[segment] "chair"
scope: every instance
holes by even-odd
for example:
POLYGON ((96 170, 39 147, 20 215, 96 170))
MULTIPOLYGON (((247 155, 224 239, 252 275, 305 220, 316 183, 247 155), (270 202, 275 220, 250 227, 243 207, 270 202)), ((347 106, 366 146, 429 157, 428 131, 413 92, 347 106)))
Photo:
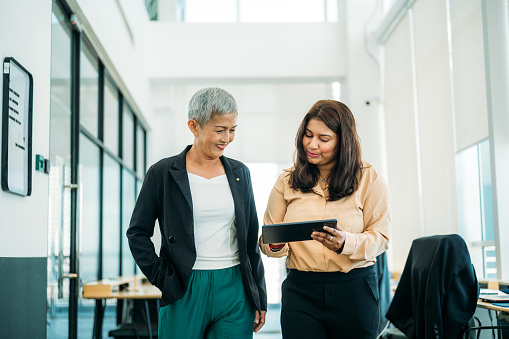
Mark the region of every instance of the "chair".
MULTIPOLYGON (((117 314, 120 311, 123 315, 118 327, 108 332, 109 337, 112 337, 120 339, 158 339, 158 325, 159 303, 159 299, 133 299, 131 300, 119 301, 121 310, 117 310, 117 314)), ((117 322, 120 320, 118 317, 117 322)))
POLYGON ((409 338, 460 338, 469 321, 472 317, 475 311, 479 294, 479 286, 466 244, 459 235, 452 234, 450 235, 440 235, 420 238, 413 241, 401 278, 392 301, 386 314, 386 318, 409 338))

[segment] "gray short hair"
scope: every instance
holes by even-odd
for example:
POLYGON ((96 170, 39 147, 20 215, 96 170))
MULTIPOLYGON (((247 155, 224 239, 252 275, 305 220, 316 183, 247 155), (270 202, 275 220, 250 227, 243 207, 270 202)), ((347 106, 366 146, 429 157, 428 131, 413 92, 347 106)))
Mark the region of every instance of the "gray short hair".
POLYGON ((188 118, 196 120, 200 126, 203 126, 211 120, 214 115, 221 115, 229 113, 238 113, 236 101, 230 93, 220 88, 209 87, 200 90, 195 93, 190 100, 188 111, 188 118))

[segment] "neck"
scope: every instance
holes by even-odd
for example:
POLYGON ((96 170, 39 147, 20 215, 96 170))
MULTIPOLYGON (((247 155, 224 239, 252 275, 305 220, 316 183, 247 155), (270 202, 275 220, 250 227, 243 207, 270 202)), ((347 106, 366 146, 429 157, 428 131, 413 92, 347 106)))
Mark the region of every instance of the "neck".
POLYGON ((194 145, 187 153, 186 155, 186 159, 201 167, 212 167, 216 165, 220 162, 220 158, 216 158, 210 157, 197 150, 194 145))
POLYGON ((326 166, 319 166, 318 168, 320 177, 322 178, 326 178, 329 176, 333 169, 333 165, 328 165, 326 166))

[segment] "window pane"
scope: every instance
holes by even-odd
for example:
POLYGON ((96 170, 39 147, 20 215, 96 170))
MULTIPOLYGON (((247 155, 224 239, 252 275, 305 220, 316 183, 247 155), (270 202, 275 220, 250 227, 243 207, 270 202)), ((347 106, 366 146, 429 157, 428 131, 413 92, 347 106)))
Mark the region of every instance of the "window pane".
POLYGON ((479 170, 477 152, 477 145, 475 145, 457 154, 457 182, 459 223, 460 229, 467 240, 472 241, 482 241, 481 224, 481 213, 479 187, 479 170))
POLYGON ((100 171, 99 164, 100 155, 99 148, 87 138, 82 135, 80 137, 80 171, 79 176, 82 201, 79 207, 81 212, 80 214, 81 218, 80 222, 81 232, 81 258, 80 265, 81 277, 84 282, 98 279, 99 227, 99 175, 100 171))
POLYGON ((495 246, 487 246, 483 248, 484 252, 483 261, 484 259, 484 277, 487 279, 497 279, 497 275, 496 260, 495 246))
POLYGON ((237 0, 187 0, 185 4, 185 22, 237 22, 237 0))
POLYGON ((134 260, 129 248, 128 241, 126 235, 127 228, 128 228, 132 212, 134 208, 136 195, 136 178, 128 171, 124 169, 123 172, 123 195, 122 199, 123 209, 122 240, 123 241, 122 254, 122 275, 134 275, 134 271, 135 265, 134 260))
POLYGON ((240 0, 239 19, 240 22, 325 22, 324 1, 310 0, 280 0, 276 1, 272 0, 240 0))
POLYGON ((120 238, 120 168, 119 164, 106 154, 104 160, 104 171, 103 214, 103 278, 111 278, 119 275, 120 238))
POLYGON ((139 123, 137 126, 137 174, 141 176, 144 176, 145 172, 145 132, 139 123))
POLYGON ((493 214, 492 191, 489 148, 489 141, 485 140, 457 154, 457 179, 458 201, 458 219, 461 233, 469 246, 471 258, 478 274, 487 279, 496 278, 497 273, 496 268, 496 261, 494 241, 494 229, 493 214))
POLYGON ((98 61, 91 53, 86 44, 82 44, 82 49, 80 57, 80 124, 84 127, 93 135, 97 137, 98 135, 98 61))
POLYGON ((479 144, 480 175, 482 195, 483 213, 483 240, 495 240, 494 229, 493 204, 492 195, 491 170, 489 147, 489 140, 487 139, 479 144))
POLYGON ((105 76, 104 101, 104 142, 105 146, 115 154, 119 155, 118 153, 119 112, 118 91, 116 87, 109 78, 105 76))
POLYGON ((338 20, 338 11, 337 0, 326 0, 327 2, 327 21, 330 22, 337 22, 338 20))
POLYGON ((123 158, 124 162, 130 169, 134 169, 134 120, 133 115, 130 109, 124 100, 123 111, 123 158))

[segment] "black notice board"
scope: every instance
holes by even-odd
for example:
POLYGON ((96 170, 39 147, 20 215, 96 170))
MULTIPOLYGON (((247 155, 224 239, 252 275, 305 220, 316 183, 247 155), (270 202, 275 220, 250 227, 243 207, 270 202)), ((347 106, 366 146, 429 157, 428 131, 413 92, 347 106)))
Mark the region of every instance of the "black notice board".
POLYGON ((13 57, 5 57, 3 64, 3 91, 2 114, 2 141, 1 164, 1 186, 3 190, 9 192, 24 196, 31 196, 31 191, 32 179, 31 175, 32 169, 32 121, 33 99, 33 79, 31 74, 20 64, 13 57))

